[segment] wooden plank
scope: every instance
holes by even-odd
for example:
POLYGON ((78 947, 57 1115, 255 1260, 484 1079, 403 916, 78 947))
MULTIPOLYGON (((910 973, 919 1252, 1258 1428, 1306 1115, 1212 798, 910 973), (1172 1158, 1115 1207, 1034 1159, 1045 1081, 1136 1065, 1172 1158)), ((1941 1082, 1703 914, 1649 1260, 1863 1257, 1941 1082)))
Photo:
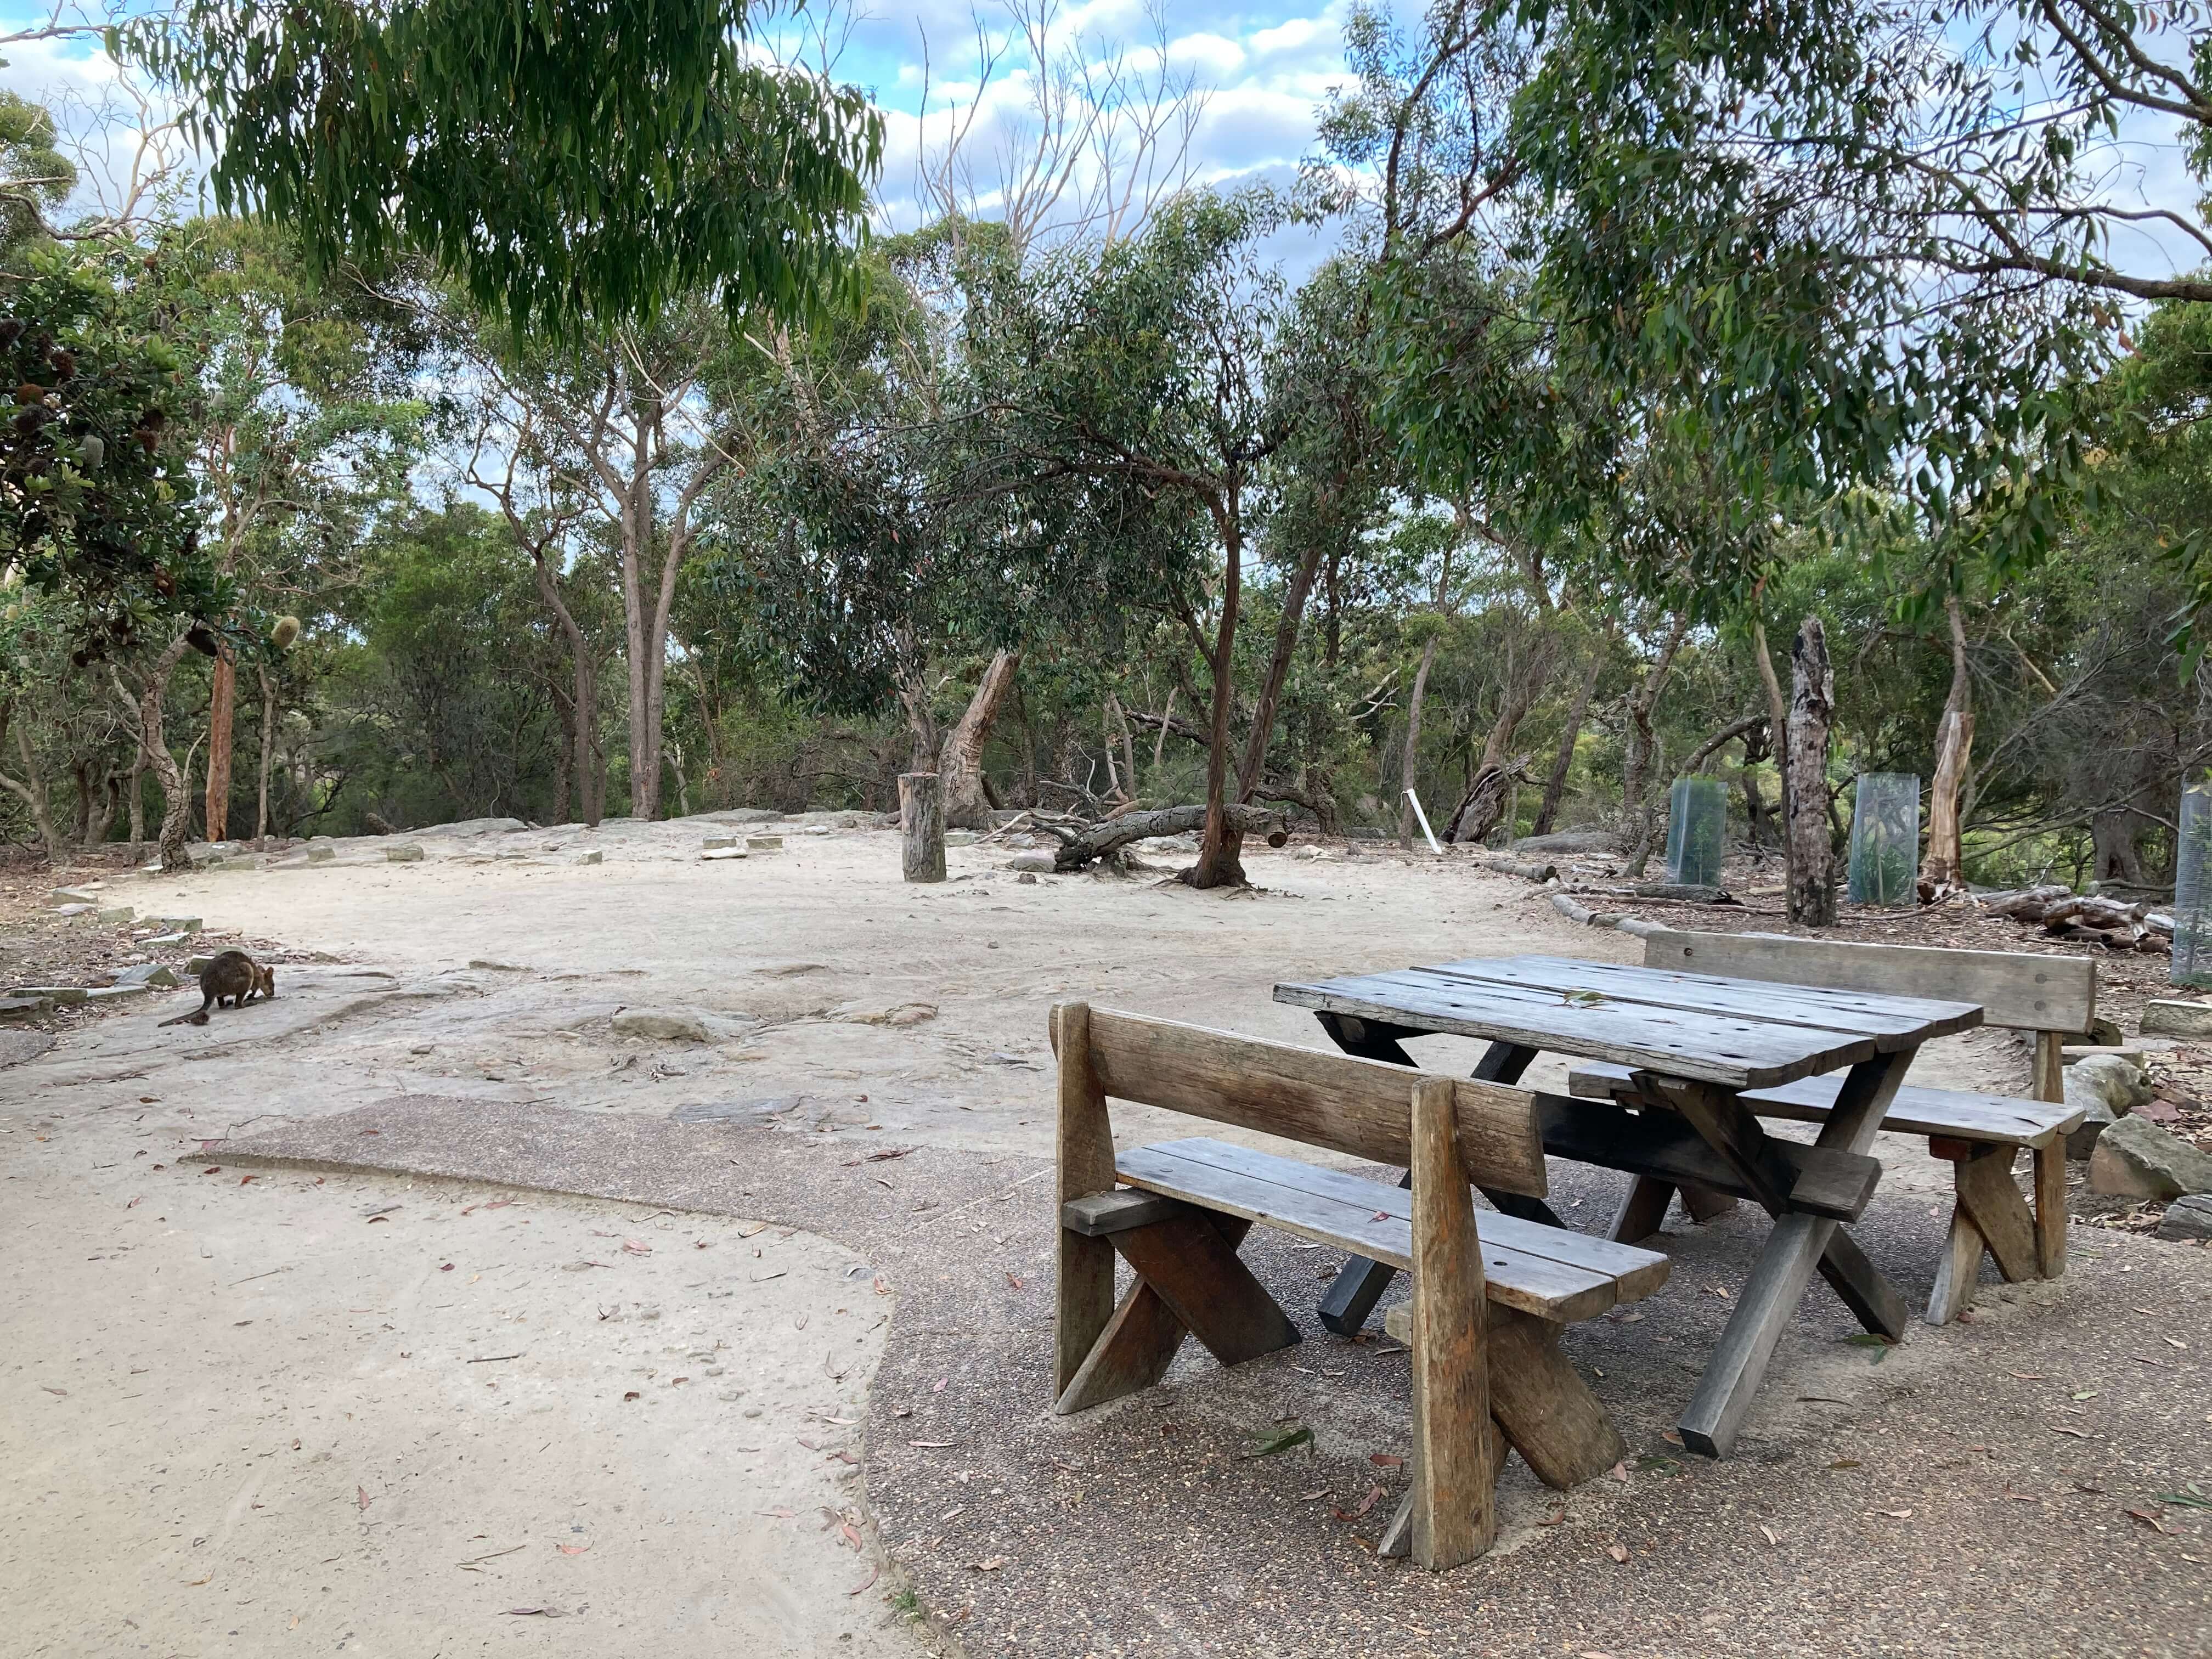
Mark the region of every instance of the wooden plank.
POLYGON ((1179 1218, 1111 1235, 1110 1244, 1152 1288, 1173 1315, 1225 1365, 1234 1365, 1297 1343, 1301 1334, 1228 1243, 1210 1216, 1187 1214, 1179 1218))
POLYGON ((1415 1085, 1412 1107, 1412 1219, 1414 1279, 1411 1364, 1416 1409, 1411 1549, 1414 1560, 1432 1571, 1448 1571, 1486 1551, 1495 1538, 1494 1472, 1488 1464, 1489 1373, 1484 1340, 1486 1313, 1483 1243, 1479 1239, 1468 1176, 1458 1156, 1453 1080, 1427 1077, 1415 1085))
POLYGON ((1574 1005, 1554 994, 1496 984, 1470 985, 1416 972, 1401 971, 1312 984, 1278 984, 1273 994, 1277 1001, 1565 1054, 1619 1061, 1736 1087, 1771 1085, 1852 1064, 1876 1052, 1873 1038, 1630 1004, 1574 1005))
POLYGON ((1939 1327, 1950 1323, 1969 1304, 1977 1284, 1984 1243, 1981 1234, 1962 1208, 1955 1208, 1924 1317, 1928 1324, 1939 1327))
POLYGON ((1901 1340, 1912 1316, 1899 1292, 1870 1261, 1846 1229, 1840 1226, 1829 1237, 1818 1267, 1824 1279, 1867 1331, 1901 1340))
MULTIPOLYGON (((1732 1196, 1759 1196, 1730 1163, 1673 1112, 1635 1114, 1606 1103, 1540 1095, 1545 1150, 1553 1156, 1662 1179, 1679 1186, 1690 1182, 1732 1196)), ((1853 1220, 1863 1212, 1880 1178, 1880 1163, 1870 1157, 1837 1154, 1787 1141, 1770 1140, 1765 1154, 1774 1165, 1778 1208, 1853 1220)))
MULTIPOLYGON (((1230 1035, 1185 1024, 1093 1009, 1090 1024, 1092 1065, 1107 1095, 1276 1135, 1401 1168, 1408 1163, 1411 1084, 1402 1066, 1230 1035)), ((1530 1096, 1516 1089, 1468 1079, 1454 1082, 1462 1160, 1482 1184, 1540 1197, 1547 1191, 1545 1166, 1532 1121, 1530 1096)))
MULTIPOLYGON (((1057 1196, 1060 1206, 1076 1200, 1112 1192, 1115 1187, 1115 1152, 1106 1099, 1091 1062, 1090 1011, 1085 1003, 1070 1003, 1055 1009, 1050 1023, 1058 1051, 1057 1196)), ((1058 1236, 1055 1291, 1055 1398, 1064 1394, 1115 1313, 1115 1254, 1111 1243, 1062 1228, 1058 1236)))
POLYGON ((1061 1226, 1087 1237, 1096 1237, 1169 1218, 1183 1207, 1177 1201, 1148 1191, 1122 1189, 1070 1200, 1061 1206, 1061 1226))
POLYGON ((1612 1241, 1632 1244, 1658 1232, 1676 1190, 1674 1183, 1660 1178, 1639 1175, 1634 1177, 1607 1235, 1612 1241))
MULTIPOLYGON (((1409 1485, 1376 1541, 1375 1552, 1379 1559, 1405 1558, 1411 1553, 1412 1518, 1418 1491, 1409 1485)), ((1495 1475, 1511 1449, 1493 1415, 1486 1423, 1486 1462, 1495 1475)), ((1392 1312, 1407 1314, 1404 1339, 1410 1336, 1410 1308, 1393 1309, 1392 1312)), ((1418 1398, 1416 1401, 1416 1439, 1418 1443, 1418 1398)))
POLYGON ((1817 986, 1749 981, 1674 969, 1548 957, 1518 957, 1492 960, 1474 959, 1419 969, 1472 983, 1504 983, 1562 994, 1597 994, 1614 1001, 1720 1014, 1732 1018, 1872 1036, 1882 1048, 1911 1047, 1933 1036, 1969 1029, 1984 1023, 1979 1006, 1955 996, 1943 1000, 1887 995, 1817 986))
POLYGON ((2039 1266, 2044 1279, 2061 1277, 2066 1267, 2069 1217, 2066 1151, 2063 1141, 2039 1147, 2034 1151, 2035 1225, 2039 1266))
MULTIPOLYGON (((2033 1146, 2045 1145, 2079 1127, 2084 1113, 2078 1108, 2016 1097, 1904 1085, 1899 1089, 1882 1127, 1894 1133, 1950 1136, 1986 1143, 2033 1146)), ((1841 1077, 1815 1077, 1769 1088, 1744 1091, 1740 1097, 1758 1116, 1810 1122, 1826 1121, 1842 1083, 1841 1077)), ((1637 1098, 1630 1068, 1593 1061, 1570 1068, 1569 1091, 1578 1098, 1637 1098)))
MULTIPOLYGON (((1359 1204, 1255 1175, 1229 1170, 1176 1156, 1166 1145, 1133 1150, 1121 1157, 1120 1174, 1129 1183, 1346 1249, 1407 1272, 1412 1268, 1410 1216, 1391 1212, 1406 1206, 1402 1191, 1363 1182, 1378 1198, 1359 1204)), ((1500 1247, 1486 1249, 1485 1265, 1491 1298, 1564 1322, 1605 1312, 1620 1300, 1620 1285, 1614 1276, 1500 1247)), ((1310 1169, 1291 1160, 1279 1160, 1295 1170, 1310 1169)))
POLYGON ((2088 1030, 2095 1012, 2095 963, 2088 957, 1800 939, 1783 935, 1668 931, 1645 936, 1644 965, 1684 969, 1709 975, 1939 999, 1966 999, 1981 1005, 1988 1025, 2080 1034, 2088 1030))
POLYGON ((2014 1155, 2010 1149, 1992 1149, 1954 1165, 1959 1206, 1966 1212, 1982 1235, 1988 1249, 2008 1283, 2039 1277, 2033 1218, 2012 1174, 2014 1155))
MULTIPOLYGON (((1680 1425, 1686 1447, 1718 1458, 1730 1450, 1779 1339, 1791 1320, 1816 1267, 1821 1263, 1838 1224, 1826 1218, 1793 1212, 1778 1217, 1680 1425)), ((1911 1055, 1883 1054, 1855 1066, 1820 1136, 1820 1146, 1861 1154, 1871 1144, 1911 1055)))
POLYGON ((2064 1033, 2056 1030, 2039 1030, 2035 1034, 2032 1066, 2031 1094, 2039 1101, 2056 1103, 2063 1101, 2063 1074, 2065 1060, 2064 1033))
MULTIPOLYGON (((1157 1384, 1164 1375, 1188 1332, 1157 1291, 1139 1276, 1133 1279, 1104 1331, 1055 1406, 1057 1413, 1066 1414, 1088 1409, 1157 1384)), ((1231 1249, 1235 1250, 1249 1228, 1248 1221, 1226 1215, 1208 1218, 1231 1249)))
MULTIPOLYGON (((1620 1301, 1632 1301, 1653 1293, 1665 1283, 1672 1264, 1664 1254, 1618 1244, 1610 1240, 1498 1214, 1481 1217, 1480 1233, 1493 1255, 1509 1251, 1613 1278, 1618 1284, 1620 1301)), ((1381 1211, 1411 1219, 1413 1198, 1403 1186, 1388 1186, 1357 1175, 1272 1155, 1208 1137, 1154 1144, 1143 1151, 1167 1152, 1226 1171, 1253 1176, 1338 1199, 1361 1214, 1381 1211)))

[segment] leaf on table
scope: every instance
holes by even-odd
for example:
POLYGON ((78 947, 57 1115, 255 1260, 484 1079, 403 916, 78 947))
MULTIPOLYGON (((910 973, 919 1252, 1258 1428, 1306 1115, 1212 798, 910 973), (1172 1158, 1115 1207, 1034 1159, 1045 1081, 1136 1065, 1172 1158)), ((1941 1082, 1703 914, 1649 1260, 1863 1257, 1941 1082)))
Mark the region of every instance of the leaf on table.
POLYGON ((857 1552, 865 1553, 864 1540, 856 1528, 848 1521, 840 1521, 840 1532, 842 1538, 857 1552))
POLYGON ((1562 994, 1563 1004, 1569 1006, 1587 1007, 1605 1004, 1608 1000, 1604 994, 1591 989, 1581 988, 1570 990, 1562 994))
POLYGON ((1255 1449, 1245 1455, 1248 1459, 1256 1459, 1280 1454, 1300 1445, 1311 1445, 1314 1440, 1312 1431, 1308 1426, 1279 1430, 1267 1435, 1257 1437, 1259 1443, 1255 1449))

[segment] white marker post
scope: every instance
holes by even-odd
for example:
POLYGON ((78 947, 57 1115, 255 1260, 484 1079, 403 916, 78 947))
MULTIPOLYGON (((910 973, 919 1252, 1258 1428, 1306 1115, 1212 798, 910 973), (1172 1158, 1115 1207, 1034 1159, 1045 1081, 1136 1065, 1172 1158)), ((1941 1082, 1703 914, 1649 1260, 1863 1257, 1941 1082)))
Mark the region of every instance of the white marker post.
POLYGON ((1443 856, 1443 847, 1437 842, 1415 791, 1409 787, 1405 792, 1406 798, 1411 805, 1422 830, 1423 834, 1434 854, 1439 857, 1443 856))

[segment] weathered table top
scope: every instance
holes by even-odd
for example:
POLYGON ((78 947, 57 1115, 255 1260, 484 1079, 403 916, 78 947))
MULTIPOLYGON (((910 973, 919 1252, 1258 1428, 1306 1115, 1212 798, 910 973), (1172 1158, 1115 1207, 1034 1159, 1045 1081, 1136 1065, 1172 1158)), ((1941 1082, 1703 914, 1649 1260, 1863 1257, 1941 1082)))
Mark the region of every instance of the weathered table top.
POLYGON ((1979 1005, 1701 975, 1662 969, 1541 956, 1473 960, 1274 988, 1276 1001, 1424 1032, 1459 1035, 1649 1069, 1662 1075, 1742 1089, 1770 1087, 1832 1071, 1982 1024, 1979 1005))

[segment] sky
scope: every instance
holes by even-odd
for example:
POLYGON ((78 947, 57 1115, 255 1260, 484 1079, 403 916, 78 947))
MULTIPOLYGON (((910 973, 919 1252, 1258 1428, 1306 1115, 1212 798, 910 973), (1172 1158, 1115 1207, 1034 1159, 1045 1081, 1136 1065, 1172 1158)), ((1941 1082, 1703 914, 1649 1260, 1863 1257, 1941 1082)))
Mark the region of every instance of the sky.
MULTIPOLYGON (((1238 9, 1188 0, 811 0, 804 16, 822 21, 835 40, 833 73, 866 89, 886 113, 887 154, 878 187, 880 222, 901 229, 924 217, 919 173, 944 156, 947 135, 974 112, 965 147, 967 198, 981 212, 997 213, 1006 157, 1036 134, 1036 94, 1050 78, 1022 38, 1018 7, 1044 23, 1044 63, 1081 63, 1095 78, 1115 63, 1133 79, 1188 80, 1200 100, 1187 159, 1191 179, 1218 186, 1288 180, 1310 145, 1332 91, 1345 82, 1341 32, 1351 0, 1268 0, 1238 9), (981 52, 997 53, 988 79, 979 70, 981 52)), ((2198 185, 2188 173, 2169 119, 2139 114, 2103 157, 2102 194, 2124 207, 2170 207, 2196 219, 2198 185)), ((113 97, 117 78, 96 47, 80 42, 8 47, 0 83, 61 104, 64 125, 84 126, 86 101, 113 97)), ((2115 238, 2121 263, 2147 274, 2189 270, 2203 253, 2172 228, 2153 226, 2115 238)), ((134 153, 135 112, 126 109, 102 138, 110 194, 134 153)), ((0 0, 0 33, 44 19, 47 9, 30 0, 0 0)), ((788 22, 776 25, 781 49, 815 53, 788 22)), ((1285 248, 1286 264, 1306 263, 1320 249, 1285 248)), ((1419 0, 1395 0, 1410 13, 1419 0)))

